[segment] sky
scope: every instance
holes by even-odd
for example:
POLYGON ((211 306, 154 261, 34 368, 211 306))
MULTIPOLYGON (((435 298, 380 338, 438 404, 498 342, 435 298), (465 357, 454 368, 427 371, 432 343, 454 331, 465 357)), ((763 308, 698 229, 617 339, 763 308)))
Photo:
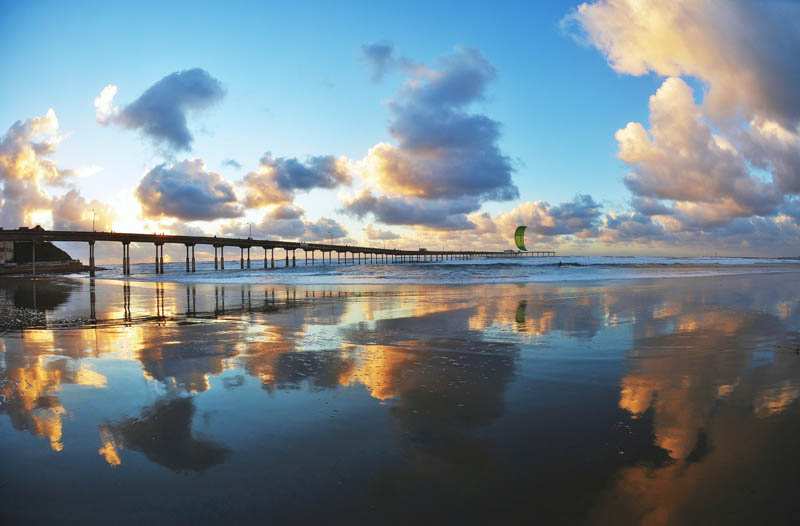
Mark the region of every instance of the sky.
POLYGON ((230 235, 343 242, 393 247, 511 248, 516 225, 528 225, 528 247, 576 254, 795 255, 800 253, 800 27, 800 3, 723 0, 616 0, 488 3, 484 2, 142 2, 0 2, 0 152, 0 227, 38 224, 55 228, 107 230, 230 235))

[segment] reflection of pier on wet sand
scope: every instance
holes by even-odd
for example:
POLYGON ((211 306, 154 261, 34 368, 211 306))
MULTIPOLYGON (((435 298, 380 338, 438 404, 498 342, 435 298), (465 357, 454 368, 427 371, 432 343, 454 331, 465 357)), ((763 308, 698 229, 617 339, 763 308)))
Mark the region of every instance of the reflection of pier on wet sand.
MULTIPOLYGON (((15 289, 12 298, 7 298, 5 302, 36 310, 40 314, 30 328, 69 327, 79 325, 104 325, 117 323, 130 324, 150 320, 159 321, 195 318, 200 319, 216 318, 247 313, 270 313, 282 308, 290 308, 316 301, 371 294, 365 290, 353 291, 337 289, 312 289, 287 286, 196 284, 183 284, 164 282, 138 282, 91 279, 84 281, 67 278, 33 280, 15 289), (70 298, 69 311, 62 314, 60 306, 70 298), (98 304, 98 288, 103 288, 102 299, 98 304)), ((19 281, 8 281, 15 287, 23 283, 19 281)))

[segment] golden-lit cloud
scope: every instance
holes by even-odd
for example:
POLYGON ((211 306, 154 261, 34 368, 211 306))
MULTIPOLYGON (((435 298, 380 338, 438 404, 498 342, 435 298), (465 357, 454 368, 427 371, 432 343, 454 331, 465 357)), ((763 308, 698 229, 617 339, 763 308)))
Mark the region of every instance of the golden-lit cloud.
POLYGON ((117 213, 111 206, 96 199, 88 200, 81 195, 78 191, 73 189, 62 196, 54 198, 52 207, 53 228, 59 230, 76 230, 89 231, 93 229, 100 231, 111 231, 117 213))
POLYGON ((49 157, 55 150, 62 138, 59 132, 59 123, 54 109, 49 109, 45 115, 15 122, 0 140, 0 181, 2 185, 2 192, 0 196, 0 224, 7 226, 30 225, 32 216, 38 210, 50 209, 51 199, 46 187, 52 185, 62 185, 70 175, 68 171, 61 170, 49 157))
POLYGON ((725 247, 745 252, 768 246, 774 250, 800 242, 796 214, 789 212, 792 222, 780 218, 788 210, 793 210, 800 187, 800 140, 797 131, 800 120, 800 65, 791 50, 800 47, 800 36, 795 29, 800 21, 800 6, 788 3, 715 0, 679 0, 665 3, 655 0, 600 0, 582 4, 563 21, 568 28, 578 28, 577 37, 600 49, 616 72, 633 75, 654 73, 666 79, 650 100, 650 128, 634 121, 616 133, 620 157, 631 169, 624 181, 633 194, 633 211, 609 211, 600 239, 610 243, 626 242, 725 247), (702 84, 702 100, 696 104, 691 81, 702 84))
MULTIPOLYGON (((0 226, 6 227, 29 226, 40 224, 45 227, 86 229, 86 225, 91 225, 91 208, 95 209, 99 228, 109 229, 115 214, 109 206, 97 200, 88 201, 74 188, 62 195, 53 194, 54 190, 70 185, 76 177, 82 176, 86 168, 77 171, 59 168, 52 158, 63 138, 55 111, 50 108, 45 115, 14 123, 0 141, 0 226)), ((96 172, 96 168, 88 167, 89 172, 96 172)))
POLYGON ((601 0, 581 4, 567 20, 576 22, 584 32, 584 37, 603 52, 616 72, 634 75, 642 75, 652 72, 665 77, 689 76, 699 79, 709 86, 703 103, 714 117, 750 116, 756 114, 794 128, 800 120, 800 95, 796 83, 800 69, 794 52, 800 44, 800 36, 795 29, 800 16, 800 7, 789 3, 757 3, 735 0, 601 0))
POLYGON ((370 240, 386 241, 399 239, 400 235, 393 231, 389 230, 381 229, 376 227, 372 224, 368 224, 364 229, 364 233, 367 239, 370 240))
POLYGON ((344 158, 336 158, 332 156, 322 156, 310 157, 304 161, 293 158, 275 158, 268 152, 261 158, 258 168, 244 177, 245 205, 251 208, 258 208, 292 202, 297 191, 307 192, 317 188, 330 189, 349 184, 351 180, 348 163, 344 158))
MULTIPOLYGON (((359 218, 371 215, 384 224, 421 225, 447 229, 470 229, 474 226, 466 219, 466 214, 477 211, 484 201, 506 201, 518 197, 518 190, 511 177, 513 170, 510 159, 499 150, 500 124, 485 115, 470 112, 470 107, 484 98, 488 85, 496 75, 494 66, 476 49, 458 49, 440 58, 434 67, 404 68, 409 78, 388 105, 393 116, 388 128, 395 143, 382 142, 372 146, 365 158, 354 164, 368 186, 361 194, 345 201, 344 209, 359 218)), ((365 48, 375 62, 375 47, 365 48)), ((385 56, 388 49, 380 50, 385 56)))
POLYGON ((749 172, 747 162, 727 141, 714 135, 695 103, 691 89, 682 79, 672 77, 666 80, 650 100, 650 131, 638 123, 630 123, 614 135, 619 144, 619 158, 634 169, 626 176, 625 183, 636 196, 674 201, 674 207, 669 213, 676 214, 682 222, 704 225, 727 223, 731 218, 758 215, 768 215, 777 209, 784 198, 773 185, 763 182, 749 172))

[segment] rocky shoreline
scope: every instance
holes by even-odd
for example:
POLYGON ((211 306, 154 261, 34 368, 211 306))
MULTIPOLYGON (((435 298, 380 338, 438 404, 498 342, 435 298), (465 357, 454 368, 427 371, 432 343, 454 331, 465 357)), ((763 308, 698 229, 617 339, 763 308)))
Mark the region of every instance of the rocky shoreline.
POLYGON ((0 332, 16 331, 29 328, 46 326, 48 321, 45 312, 29 308, 18 307, 0 304, 0 332))
POLYGON ((28 329, 52 329, 77 328, 95 325, 98 321, 84 318, 66 319, 55 319, 47 316, 46 311, 29 308, 12 306, 0 304, 0 334, 20 331, 28 329))

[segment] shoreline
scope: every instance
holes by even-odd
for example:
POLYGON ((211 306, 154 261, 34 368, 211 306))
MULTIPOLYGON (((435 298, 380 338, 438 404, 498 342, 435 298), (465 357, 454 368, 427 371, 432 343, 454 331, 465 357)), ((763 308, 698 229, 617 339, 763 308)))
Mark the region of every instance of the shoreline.
POLYGON ((794 443, 800 407, 800 277, 755 272, 748 275, 573 283, 310 287, 255 284, 192 284, 75 279, 0 280, 0 301, 45 312, 48 328, 0 333, 1 445, 6 453, 0 477, 9 504, 4 512, 21 522, 51 522, 67 515, 87 522, 112 515, 121 522, 138 521, 144 501, 149 512, 170 522, 202 522, 209 498, 233 521, 283 523, 297 518, 298 496, 316 505, 303 508, 303 522, 324 522, 338 505, 337 521, 361 523, 374 516, 395 517, 397 523, 459 521, 525 523, 533 508, 544 522, 593 523, 593 517, 615 517, 615 522, 632 523, 667 491, 682 498, 663 501, 664 513, 676 516, 710 502, 741 502, 756 513, 774 513, 774 504, 760 499, 771 494, 790 504, 799 457, 794 443), (109 487, 136 499, 97 498, 109 487), (87 325, 57 326, 65 318, 92 321, 87 325), (756 480, 747 475, 755 468, 765 474, 756 480), (78 487, 67 483, 77 477, 86 482, 78 487))
MULTIPOLYGON (((738 276, 768 274, 788 274, 800 272, 800 264, 785 264, 764 266, 706 265, 640 265, 625 267, 633 270, 662 269, 676 268, 676 272, 670 273, 612 276, 537 276, 537 280, 528 277, 464 280, 421 279, 365 276, 353 277, 343 273, 323 273, 311 274, 282 269, 264 271, 260 269, 218 271, 208 272, 164 274, 145 274, 129 276, 97 276, 93 278, 82 275, 73 276, 80 279, 123 281, 134 283, 173 283, 183 285, 250 285, 304 287, 410 286, 441 287, 457 287, 477 285, 510 285, 592 283, 691 278, 711 278, 719 276, 738 276), (317 279, 304 279, 316 276, 330 276, 331 280, 317 279), (257 279, 271 276, 279 279, 257 279), (294 280, 280 280, 293 276, 294 280)), ((564 265, 563 268, 608 270, 619 266, 583 265, 564 265)))
POLYGON ((354 298, 424 298, 432 302, 448 301, 451 297, 487 295, 491 297, 510 291, 517 296, 527 292, 568 291, 572 294, 591 294, 598 290, 618 290, 661 287, 666 279, 679 286, 688 281, 704 285, 711 281, 748 280, 800 273, 800 268, 787 270, 716 273, 701 275, 644 276, 620 279, 613 278, 555 281, 460 283, 351 283, 207 282, 191 282, 121 278, 53 275, 27 279, 1 277, 0 282, 0 332, 15 332, 33 329, 74 329, 120 325, 134 325, 154 322, 208 322, 232 316, 258 316, 289 307, 301 307, 324 301, 347 301, 354 298), (52 305, 52 295, 72 298, 66 305, 52 305), (137 310, 136 302, 145 306, 137 310))

